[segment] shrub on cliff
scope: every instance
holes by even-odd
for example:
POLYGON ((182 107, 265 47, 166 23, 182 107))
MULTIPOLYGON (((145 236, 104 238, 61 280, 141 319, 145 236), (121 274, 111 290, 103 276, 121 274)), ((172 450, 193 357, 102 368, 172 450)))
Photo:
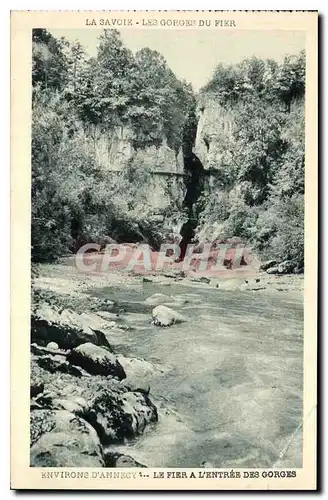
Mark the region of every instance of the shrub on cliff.
POLYGON ((98 169, 91 141, 84 132, 82 125, 74 114, 68 104, 56 95, 36 88, 34 98, 32 123, 32 259, 39 261, 49 261, 67 253, 73 246, 76 239, 86 242, 94 241, 95 235, 107 235, 108 226, 115 215, 115 208, 108 196, 106 176, 98 169))
POLYGON ((211 186, 211 195, 203 197, 198 235, 212 235, 223 238, 238 236, 251 243, 262 255, 283 260, 290 259, 301 266, 303 262, 304 232, 304 161, 305 157, 304 126, 305 53, 286 57, 282 64, 252 58, 234 66, 218 65, 211 80, 200 92, 199 105, 202 110, 207 106, 219 105, 221 113, 227 112, 232 119, 231 133, 228 140, 223 134, 222 144, 215 145, 217 153, 209 157, 209 165, 217 174, 211 186))
POLYGON ((296 99, 304 97, 305 89, 305 51, 301 51, 298 55, 286 55, 283 62, 280 65, 273 60, 268 59, 264 60, 254 57, 246 59, 235 65, 225 65, 221 63, 216 67, 210 80, 200 91, 200 103, 204 102, 209 94, 216 97, 223 105, 230 105, 255 96, 259 97, 267 102, 275 102, 279 101, 285 104, 285 109, 289 111, 291 103, 296 99))
POLYGON ((123 44, 120 33, 116 30, 104 30, 99 39, 97 54, 94 59, 86 60, 81 48, 73 45, 69 59, 78 62, 72 66, 78 69, 74 72, 74 90, 70 95, 84 121, 96 124, 108 131, 117 126, 129 126, 134 132, 133 146, 138 149, 151 145, 160 145, 165 137, 169 146, 177 152, 180 148, 184 128, 191 105, 195 106, 193 93, 191 86, 177 79, 161 54, 148 48, 142 48, 135 55, 123 44))
POLYGON ((33 33, 33 67, 32 71, 33 93, 32 154, 32 258, 36 261, 51 261, 71 250, 76 251, 82 244, 101 241, 105 235, 116 235, 119 240, 148 241, 157 246, 161 228, 150 227, 149 221, 154 212, 147 195, 140 187, 147 184, 147 173, 138 165, 128 165, 115 180, 110 173, 100 169, 97 160, 92 131, 96 127, 107 136, 116 127, 126 126, 132 133, 132 144, 135 150, 165 143, 177 153, 185 136, 192 141, 186 122, 196 105, 191 86, 178 80, 160 54, 147 48, 140 50, 135 56, 124 45, 118 31, 108 30, 101 35, 96 58, 88 58, 82 46, 63 39, 58 40, 46 30, 36 29, 33 33))
POLYGON ((299 194, 293 194, 291 197, 284 200, 277 198, 271 201, 271 205, 267 205, 267 211, 261 212, 256 223, 257 234, 255 240, 256 246, 266 259, 273 257, 279 261, 290 260, 297 264, 302 265, 304 261, 304 196, 299 194))

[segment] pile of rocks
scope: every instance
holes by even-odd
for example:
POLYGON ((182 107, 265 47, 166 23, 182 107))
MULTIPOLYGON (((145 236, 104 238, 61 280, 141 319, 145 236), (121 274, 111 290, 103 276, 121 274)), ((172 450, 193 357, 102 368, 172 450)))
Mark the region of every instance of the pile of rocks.
POLYGON ((114 326, 96 314, 78 314, 69 310, 62 310, 43 302, 34 311, 31 317, 31 437, 30 464, 35 467, 108 467, 123 466, 122 463, 132 466, 142 466, 129 457, 113 452, 104 452, 104 446, 114 445, 142 434, 146 426, 158 420, 157 410, 149 397, 149 392, 130 383, 125 370, 110 346, 102 329, 103 324, 114 326))

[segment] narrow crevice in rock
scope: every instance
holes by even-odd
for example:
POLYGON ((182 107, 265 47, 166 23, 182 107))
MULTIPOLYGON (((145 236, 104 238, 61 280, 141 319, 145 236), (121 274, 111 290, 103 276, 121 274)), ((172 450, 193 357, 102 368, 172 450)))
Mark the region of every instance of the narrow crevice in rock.
POLYGON ((203 191, 204 185, 204 166, 198 157, 193 153, 193 149, 197 128, 197 123, 194 118, 189 126, 187 141, 185 136, 185 139, 183 147, 185 182, 186 192, 183 204, 184 209, 187 211, 187 220, 183 225, 181 229, 180 234, 182 237, 180 244, 180 259, 183 260, 185 256, 188 244, 193 240, 198 222, 198 217, 197 202, 203 191))

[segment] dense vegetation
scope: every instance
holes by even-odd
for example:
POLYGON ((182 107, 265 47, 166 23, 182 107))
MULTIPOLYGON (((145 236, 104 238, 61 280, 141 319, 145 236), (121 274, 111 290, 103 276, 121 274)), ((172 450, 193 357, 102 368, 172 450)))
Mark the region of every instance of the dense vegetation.
POLYGON ((134 55, 123 45, 119 33, 114 30, 106 30, 100 37, 97 56, 89 59, 79 43, 70 43, 64 39, 58 40, 45 30, 37 29, 33 31, 33 68, 32 72, 33 92, 32 161, 32 256, 34 260, 50 260, 77 248, 83 243, 99 241, 106 235, 117 236, 123 231, 125 237, 134 240, 142 237, 140 231, 149 236, 150 241, 156 241, 156 232, 148 219, 152 209, 136 190, 148 172, 128 168, 114 181, 109 172, 98 167, 92 135, 96 129, 102 133, 109 134, 116 127, 128 126, 133 133, 132 141, 135 150, 153 145, 158 146, 165 140, 170 148, 178 153, 184 135, 188 134, 187 118, 195 106, 195 100, 190 85, 177 79, 160 54, 147 48, 142 49, 134 55))
POLYGON ((219 172, 211 189, 211 195, 201 200, 203 209, 198 233, 204 237, 208 234, 222 237, 239 236, 245 241, 252 243, 262 256, 273 257, 281 260, 290 259, 301 267, 303 262, 304 216, 304 163, 305 159, 304 130, 305 58, 305 53, 301 52, 298 56, 286 56, 282 65, 270 60, 264 61, 256 58, 248 59, 235 66, 218 65, 210 82, 201 90, 199 98, 199 107, 218 105, 222 107, 222 113, 229 112, 233 117, 232 132, 224 145, 218 145, 220 152, 219 159, 214 157, 214 164, 208 166, 219 172))
MULTIPOLYGON (((196 98, 189 84, 178 80, 159 53, 145 48, 134 54, 123 45, 119 32, 107 29, 100 37, 97 56, 89 58, 80 44, 57 39, 46 30, 36 29, 33 34, 32 206, 32 259, 39 261, 48 261, 75 249, 85 242, 99 241, 107 235, 117 239, 127 238, 133 242, 147 234, 152 242, 160 237, 151 218, 152 213, 147 198, 138 194, 138 185, 150 174, 141 166, 132 170, 129 165, 115 181, 106 170, 99 167, 94 145, 94 131, 107 134, 118 127, 128 127, 132 132, 132 145, 137 151, 149 146, 160 146, 164 140, 177 155, 182 146, 189 155, 194 138, 196 98)), ((214 235, 218 237, 239 236, 248 241, 264 256, 291 259, 301 265, 303 256, 304 139, 305 53, 286 58, 283 64, 252 58, 234 66, 218 65, 210 81, 197 96, 198 110, 214 104, 233 114, 232 136, 220 145, 221 153, 209 167, 217 171, 210 193, 199 200, 199 220, 198 235, 203 238, 214 235)))

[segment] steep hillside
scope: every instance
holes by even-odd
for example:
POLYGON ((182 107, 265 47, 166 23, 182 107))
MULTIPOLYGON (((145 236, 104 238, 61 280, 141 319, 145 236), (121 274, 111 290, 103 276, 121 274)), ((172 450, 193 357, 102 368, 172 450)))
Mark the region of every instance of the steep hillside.
POLYGON ((117 242, 127 241, 132 242, 145 241, 156 247, 173 232, 178 232, 187 216, 183 207, 186 190, 184 178, 184 154, 191 150, 190 126, 195 108, 195 98, 190 86, 176 78, 161 55, 147 48, 139 51, 135 56, 123 46, 118 31, 105 31, 100 38, 97 57, 88 59, 79 43, 71 44, 64 40, 58 40, 45 30, 33 30, 33 113, 32 146, 32 237, 34 260, 49 260, 70 250, 76 251, 84 243, 109 241, 113 237, 117 242))
POLYGON ((100 37, 96 58, 88 58, 80 44, 57 39, 45 30, 33 30, 32 218, 32 258, 37 261, 49 261, 70 251, 76 251, 85 243, 95 242, 104 245, 113 239, 119 242, 147 242, 155 248, 179 231, 183 239, 182 250, 190 241, 206 242, 238 237, 262 257, 292 261, 297 270, 303 266, 304 146, 305 53, 287 57, 282 64, 251 58, 233 66, 217 65, 211 79, 196 97, 190 85, 176 77, 160 54, 145 47, 134 54, 122 44, 119 32, 107 29, 100 37))
POLYGON ((303 260, 304 163, 305 159, 304 137, 305 56, 302 52, 299 56, 287 57, 280 66, 272 61, 263 61, 255 58, 247 60, 236 66, 217 66, 211 81, 201 91, 198 97, 197 113, 198 123, 195 152, 201 160, 207 174, 206 188, 200 203, 200 213, 197 235, 200 241, 210 241, 238 236, 262 255, 284 260, 290 259, 301 267, 303 260))

